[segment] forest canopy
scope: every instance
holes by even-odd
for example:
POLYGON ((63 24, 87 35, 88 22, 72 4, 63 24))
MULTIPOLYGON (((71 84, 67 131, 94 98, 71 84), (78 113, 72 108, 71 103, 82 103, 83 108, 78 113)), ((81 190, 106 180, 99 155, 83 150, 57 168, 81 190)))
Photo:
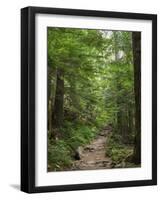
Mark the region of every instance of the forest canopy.
MULTIPOLYGON (((51 171, 76 169, 74 165, 76 158, 81 159, 78 151, 79 147, 84 148, 94 140, 97 141, 97 139, 102 133, 106 135, 105 150, 105 157, 111 160, 110 164, 106 165, 107 168, 118 167, 133 167, 140 166, 141 162, 141 151, 140 104, 140 64, 141 50, 140 48, 141 36, 140 32, 115 31, 107 30, 80 29, 68 28, 60 28, 48 27, 47 31, 48 67, 48 171, 51 171)), ((101 165, 96 167, 101 169, 101 165)))

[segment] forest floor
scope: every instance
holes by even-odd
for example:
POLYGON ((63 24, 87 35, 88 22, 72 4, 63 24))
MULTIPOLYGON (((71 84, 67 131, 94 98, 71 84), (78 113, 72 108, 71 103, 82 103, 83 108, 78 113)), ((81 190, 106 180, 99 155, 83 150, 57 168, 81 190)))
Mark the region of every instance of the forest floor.
POLYGON ((84 170, 101 169, 106 169, 111 168, 112 160, 108 157, 106 155, 106 148, 108 136, 110 133, 110 129, 107 127, 105 127, 97 136, 91 143, 83 147, 80 158, 82 159, 74 161, 73 164, 72 170, 84 170))

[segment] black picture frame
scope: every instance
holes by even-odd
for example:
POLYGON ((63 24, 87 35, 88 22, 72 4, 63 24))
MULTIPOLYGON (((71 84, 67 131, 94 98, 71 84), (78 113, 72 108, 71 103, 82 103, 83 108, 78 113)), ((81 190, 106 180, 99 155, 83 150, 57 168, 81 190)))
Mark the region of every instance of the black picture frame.
POLYGON ((129 187, 134 186, 138 186, 157 185, 157 16, 153 14, 126 13, 120 12, 99 11, 91 10, 84 10, 66 9, 56 8, 34 7, 27 7, 21 9, 21 190, 28 193, 47 192, 53 192, 73 190, 97 189, 106 188, 129 187), (39 13, 40 14, 57 14, 64 15, 81 16, 117 18, 127 19, 150 20, 152 21, 152 179, 148 180, 127 181, 115 182, 90 183, 86 184, 63 185, 55 186, 46 186, 36 187, 35 184, 35 117, 35 52, 35 15, 39 13))

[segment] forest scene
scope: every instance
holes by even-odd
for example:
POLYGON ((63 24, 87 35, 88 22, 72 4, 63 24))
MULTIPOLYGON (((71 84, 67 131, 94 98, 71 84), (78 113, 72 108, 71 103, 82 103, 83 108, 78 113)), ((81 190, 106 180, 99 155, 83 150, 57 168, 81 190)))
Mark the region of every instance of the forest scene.
POLYGON ((86 29, 47 27, 47 55, 48 61, 47 65, 48 73, 48 96, 47 94, 48 102, 47 108, 48 114, 48 128, 47 132, 48 136, 47 172, 57 171, 86 170, 120 168, 128 168, 141 167, 141 32, 121 31, 86 29))

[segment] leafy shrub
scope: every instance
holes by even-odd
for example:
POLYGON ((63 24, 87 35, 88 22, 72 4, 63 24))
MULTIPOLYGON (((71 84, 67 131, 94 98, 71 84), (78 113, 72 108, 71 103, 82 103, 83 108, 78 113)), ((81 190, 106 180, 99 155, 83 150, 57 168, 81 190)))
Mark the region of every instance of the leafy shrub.
POLYGON ((48 170, 51 171, 56 171, 71 167, 73 157, 74 157, 75 152, 78 147, 87 144, 95 137, 97 130, 97 128, 93 126, 86 125, 78 123, 74 123, 67 121, 65 121, 64 125, 60 130, 62 134, 62 138, 56 141, 54 141, 50 138, 49 137, 48 146, 48 170))
POLYGON ((70 152, 68 146, 67 146, 65 141, 61 140, 56 141, 55 143, 51 141, 49 141, 48 146, 48 165, 49 171, 51 170, 53 171, 62 169, 70 166, 71 165, 71 161, 70 152))
POLYGON ((93 128, 83 125, 78 125, 74 130, 73 128, 70 134, 70 136, 67 141, 67 142, 71 149, 71 151, 75 152, 76 149, 80 146, 82 146, 90 142, 93 137, 94 139, 96 132, 97 131, 93 128))
POLYGON ((111 157, 112 161, 114 165, 114 166, 120 163, 121 163, 126 160, 127 157, 131 154, 132 154, 133 150, 131 146, 126 145, 122 144, 121 143, 116 136, 112 136, 114 137, 109 138, 108 142, 107 142, 106 155, 110 157, 111 157))

